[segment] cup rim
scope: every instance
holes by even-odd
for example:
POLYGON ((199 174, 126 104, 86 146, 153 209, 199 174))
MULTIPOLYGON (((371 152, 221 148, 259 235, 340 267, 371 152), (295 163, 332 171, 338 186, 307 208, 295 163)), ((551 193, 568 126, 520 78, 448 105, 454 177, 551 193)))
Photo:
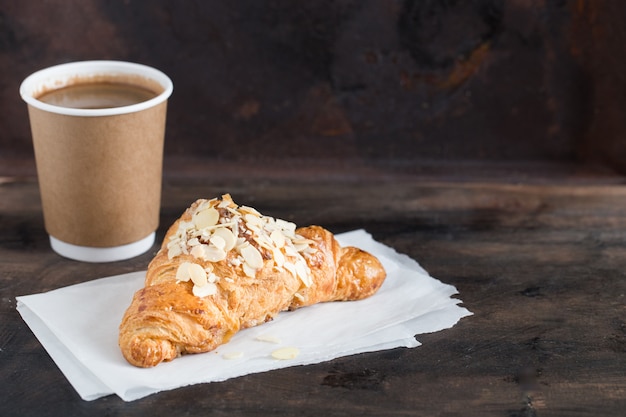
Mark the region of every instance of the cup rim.
POLYGON ((110 60, 90 60, 88 61, 78 61, 55 65, 36 71, 24 79, 19 88, 20 95, 26 103, 36 108, 53 113, 72 116, 108 116, 132 113, 144 110, 155 106, 167 100, 173 92, 173 83, 167 75, 158 69, 142 64, 124 61, 110 60), (35 98, 34 94, 39 90, 46 89, 60 89, 73 77, 84 75, 105 75, 103 74, 136 75, 145 77, 156 82, 163 87, 163 91, 154 98, 138 103, 127 106, 97 109, 88 109, 65 107, 45 103, 35 98))

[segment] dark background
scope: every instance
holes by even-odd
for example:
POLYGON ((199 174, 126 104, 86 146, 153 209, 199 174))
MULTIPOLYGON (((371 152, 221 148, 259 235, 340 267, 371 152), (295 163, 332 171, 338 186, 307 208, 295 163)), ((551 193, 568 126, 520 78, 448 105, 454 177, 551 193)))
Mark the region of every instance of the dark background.
POLYGON ((0 385, 4 389, 1 416, 171 416, 175 415, 372 416, 622 416, 626 408, 624 295, 626 291, 626 120, 626 1, 620 0, 384 0, 322 1, 0 0, 0 385), (154 251, 127 261, 91 265, 64 259, 51 252, 41 213, 26 107, 18 95, 19 84, 28 74, 46 66, 83 59, 123 59, 152 65, 168 73, 176 84, 169 109, 161 220, 156 241, 192 201, 229 191, 238 202, 301 225, 319 224, 336 233, 363 227, 379 241, 417 260, 432 276, 455 287, 473 316, 442 332, 419 336, 422 347, 356 355, 305 367, 297 367, 165 392, 128 404, 113 396, 89 403, 81 400, 15 310, 15 296, 38 293, 93 279, 145 269, 154 251))
POLYGON ((190 166, 210 174, 227 167, 241 175, 255 167, 284 167, 289 173, 311 165, 347 170, 351 167, 373 167, 411 173, 444 172, 463 167, 525 167, 528 172, 538 167, 593 167, 592 172, 622 172, 626 162, 626 124, 622 115, 626 105, 626 3, 621 1, 549 0, 414 0, 392 1, 359 0, 317 1, 117 1, 95 0, 1 1, 0 13, 0 175, 34 174, 34 162, 26 109, 18 94, 19 83, 31 72, 50 65, 86 59, 114 59, 134 61, 157 67, 172 77, 175 89, 169 104, 165 175, 181 174, 190 166))

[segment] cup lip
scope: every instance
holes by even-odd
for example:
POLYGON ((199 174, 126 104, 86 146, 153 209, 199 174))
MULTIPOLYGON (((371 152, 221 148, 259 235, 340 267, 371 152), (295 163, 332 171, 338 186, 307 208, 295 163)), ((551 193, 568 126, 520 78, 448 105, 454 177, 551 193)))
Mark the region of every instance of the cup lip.
POLYGON ((173 92, 173 83, 167 75, 158 69, 142 64, 132 62, 113 60, 89 60, 64 63, 52 66, 36 71, 24 79, 19 88, 20 95, 26 103, 36 108, 53 113, 72 116, 110 116, 138 112, 155 106, 167 100, 173 92), (163 91, 154 98, 133 105, 109 108, 95 109, 88 109, 64 107, 45 103, 33 97, 37 90, 47 87, 51 89, 61 88, 73 77, 84 75, 100 75, 102 74, 139 75, 155 81, 163 87, 163 91))

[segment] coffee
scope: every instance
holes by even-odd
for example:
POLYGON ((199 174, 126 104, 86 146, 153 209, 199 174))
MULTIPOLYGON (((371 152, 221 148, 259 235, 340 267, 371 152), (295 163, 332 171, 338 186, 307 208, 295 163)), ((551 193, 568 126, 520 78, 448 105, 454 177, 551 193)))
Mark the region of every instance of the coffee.
POLYGON ((96 82, 92 83, 80 83, 47 92, 37 97, 38 100, 48 104, 64 107, 83 109, 101 109, 127 106, 140 103, 151 99, 157 96, 157 93, 146 88, 136 85, 122 83, 104 82, 96 82))

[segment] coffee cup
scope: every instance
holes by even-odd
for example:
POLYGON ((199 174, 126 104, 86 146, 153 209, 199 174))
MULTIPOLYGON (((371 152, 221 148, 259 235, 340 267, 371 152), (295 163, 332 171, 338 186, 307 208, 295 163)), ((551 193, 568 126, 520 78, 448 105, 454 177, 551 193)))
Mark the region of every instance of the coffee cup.
POLYGON ((153 246, 159 221, 162 179, 162 167, 167 101, 173 90, 172 80, 160 70, 140 64, 120 61, 82 61, 53 66, 33 73, 24 80, 20 87, 20 95, 27 104, 45 225, 52 249, 60 255, 75 260, 90 262, 109 262, 132 258, 146 252, 153 246))

